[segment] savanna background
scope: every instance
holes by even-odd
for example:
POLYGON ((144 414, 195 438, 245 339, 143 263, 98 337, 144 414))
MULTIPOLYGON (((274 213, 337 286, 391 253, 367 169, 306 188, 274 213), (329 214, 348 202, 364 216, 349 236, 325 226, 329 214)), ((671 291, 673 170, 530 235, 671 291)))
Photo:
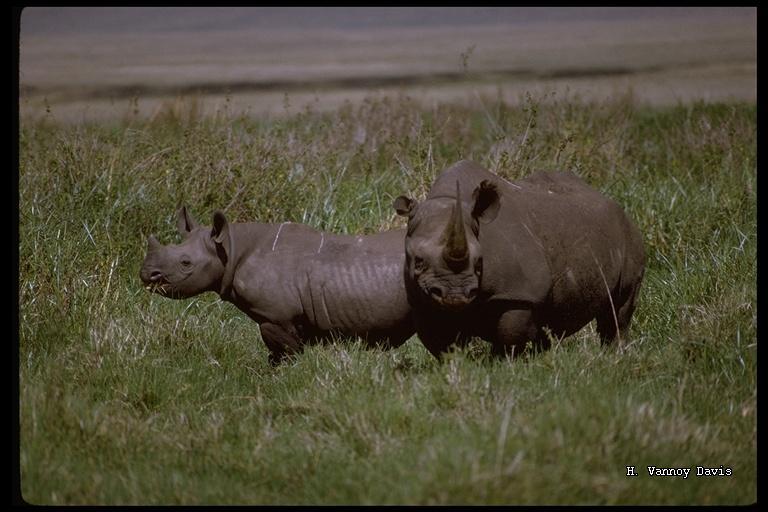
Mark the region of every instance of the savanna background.
POLYGON ((18 394, 20 494, 31 504, 744 504, 756 501, 756 8, 24 8, 20 16, 18 183, 19 233, 18 394), (603 349, 591 325, 542 354, 513 361, 489 359, 487 344, 479 340, 438 363, 414 338, 395 351, 366 350, 355 339, 314 347, 274 369, 255 323, 213 294, 176 302, 145 292, 137 276, 148 234, 176 243, 174 211, 184 203, 206 225, 217 208, 233 221, 300 222, 339 233, 368 233, 403 224, 390 205, 403 192, 421 199, 440 170, 462 158, 471 158, 511 180, 541 169, 571 170, 622 204, 645 236, 648 266, 631 332, 622 349, 603 349), (647 466, 731 468, 726 477, 650 478, 647 466), (640 476, 626 477, 628 465, 640 476))

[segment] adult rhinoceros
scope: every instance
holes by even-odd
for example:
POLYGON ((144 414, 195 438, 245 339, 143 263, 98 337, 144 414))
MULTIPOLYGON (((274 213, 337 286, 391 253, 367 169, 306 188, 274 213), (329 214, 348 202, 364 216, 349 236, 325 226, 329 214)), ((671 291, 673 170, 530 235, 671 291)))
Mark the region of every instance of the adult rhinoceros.
POLYGON ((557 337, 571 335, 594 318, 603 343, 610 342, 628 329, 643 275, 645 258, 642 236, 619 205, 569 172, 540 172, 514 182, 507 181, 466 159, 440 173, 423 203, 401 196, 393 202, 397 212, 408 217, 404 275, 419 337, 429 351, 437 357, 452 343, 475 335, 491 342, 496 355, 520 353, 529 340, 540 347, 549 347, 548 329, 557 337))
POLYGON ((148 289, 170 298, 186 298, 208 291, 217 292, 223 300, 231 302, 260 325, 261 334, 270 352, 270 361, 274 364, 287 354, 299 352, 305 343, 327 340, 333 334, 363 337, 368 343, 389 347, 398 347, 413 334, 414 328, 402 277, 404 257, 402 250, 405 230, 394 230, 366 236, 340 235, 320 232, 306 225, 287 222, 279 224, 255 223, 229 223, 222 212, 214 212, 212 228, 200 226, 183 206, 179 211, 177 225, 183 239, 182 244, 163 246, 151 234, 139 277, 148 289))

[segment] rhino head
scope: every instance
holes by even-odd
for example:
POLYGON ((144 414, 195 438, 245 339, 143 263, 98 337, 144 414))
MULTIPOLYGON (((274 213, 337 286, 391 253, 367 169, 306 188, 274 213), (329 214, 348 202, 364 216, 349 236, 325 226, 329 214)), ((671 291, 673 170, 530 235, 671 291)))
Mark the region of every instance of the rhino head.
POLYGON ((227 220, 221 211, 214 212, 212 228, 201 227, 183 205, 178 211, 177 228, 183 239, 180 244, 163 246, 152 234, 148 237, 147 252, 140 271, 140 278, 147 289, 166 297, 177 299, 188 298, 206 291, 220 292, 228 261, 232 253, 232 245, 227 220))
POLYGON ((439 308, 457 311, 464 308, 474 301, 479 292, 483 269, 482 249, 478 239, 480 223, 489 223, 496 217, 499 207, 499 195, 495 184, 485 179, 473 192, 470 205, 464 205, 459 183, 457 179, 455 200, 447 203, 440 200, 427 200, 420 203, 405 196, 398 197, 393 203, 398 215, 408 216, 408 227, 405 241, 406 257, 405 279, 417 289, 421 299, 439 308))

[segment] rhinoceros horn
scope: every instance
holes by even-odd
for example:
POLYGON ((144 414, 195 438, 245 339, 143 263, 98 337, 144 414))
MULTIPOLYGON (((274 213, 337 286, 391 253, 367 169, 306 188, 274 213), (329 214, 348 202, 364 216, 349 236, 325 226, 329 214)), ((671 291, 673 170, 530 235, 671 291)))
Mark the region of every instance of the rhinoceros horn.
POLYGON ((443 259, 452 267, 459 267, 464 268, 469 258, 469 254, 463 217, 460 189, 459 183, 457 179, 456 202, 452 211, 451 219, 448 224, 444 234, 445 246, 443 250, 443 259))
POLYGON ((149 235, 148 239, 147 250, 148 253, 155 252, 161 249, 163 247, 160 243, 153 235, 149 235))

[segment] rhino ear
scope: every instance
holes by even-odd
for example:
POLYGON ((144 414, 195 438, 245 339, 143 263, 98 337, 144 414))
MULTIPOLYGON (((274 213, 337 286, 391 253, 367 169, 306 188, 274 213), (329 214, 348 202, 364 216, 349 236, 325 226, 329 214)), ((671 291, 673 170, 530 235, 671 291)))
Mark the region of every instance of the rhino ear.
POLYGON ((200 225, 197 222, 185 206, 181 206, 177 214, 177 228, 179 232, 182 236, 185 236, 200 225))
POLYGON ((213 217, 213 226, 211 230, 211 236, 215 244, 215 249, 217 254, 225 268, 224 282, 231 283, 232 275, 232 266, 228 264, 235 253, 235 246, 233 237, 231 236, 229 224, 222 211, 216 210, 213 217))
POLYGON ((401 195, 394 200, 393 206, 396 211, 398 215, 405 216, 409 216, 416 204, 416 201, 410 198, 401 195))
POLYGON ((474 203, 471 215, 481 223, 488 223, 494 220, 498 213, 500 206, 500 198, 496 184, 488 180, 483 180, 477 188, 473 192, 473 199, 474 203))
POLYGON ((228 248, 228 244, 224 243, 229 240, 229 227, 227 219, 221 211, 215 210, 213 218, 213 226, 211 234, 213 239, 217 244, 221 244, 228 248))

